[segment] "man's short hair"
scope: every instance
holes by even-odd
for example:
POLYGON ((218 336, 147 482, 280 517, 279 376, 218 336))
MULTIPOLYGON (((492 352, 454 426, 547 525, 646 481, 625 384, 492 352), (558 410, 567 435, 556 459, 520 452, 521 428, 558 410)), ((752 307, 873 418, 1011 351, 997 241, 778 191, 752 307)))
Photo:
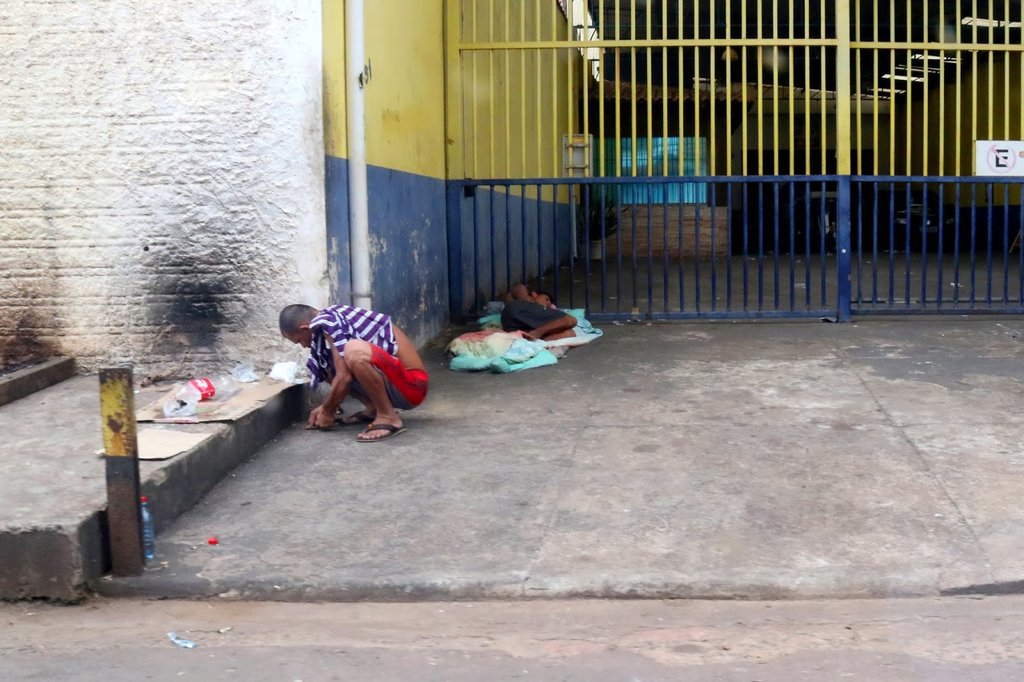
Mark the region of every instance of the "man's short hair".
POLYGON ((309 322, 317 314, 317 310, 310 306, 302 304, 291 304, 282 309, 279 315, 279 328, 282 333, 293 333, 298 331, 300 326, 309 322))

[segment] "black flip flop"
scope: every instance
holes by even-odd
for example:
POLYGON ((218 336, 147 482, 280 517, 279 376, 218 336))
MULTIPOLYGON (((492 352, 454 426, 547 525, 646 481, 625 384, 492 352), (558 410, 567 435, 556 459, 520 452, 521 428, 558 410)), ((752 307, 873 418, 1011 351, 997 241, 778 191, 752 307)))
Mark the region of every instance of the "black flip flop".
POLYGON ((399 427, 389 424, 378 424, 370 423, 362 433, 366 433, 371 431, 380 430, 387 431, 388 435, 372 439, 365 439, 357 437, 355 441, 362 443, 374 443, 384 441, 392 438, 406 431, 405 427, 399 427))

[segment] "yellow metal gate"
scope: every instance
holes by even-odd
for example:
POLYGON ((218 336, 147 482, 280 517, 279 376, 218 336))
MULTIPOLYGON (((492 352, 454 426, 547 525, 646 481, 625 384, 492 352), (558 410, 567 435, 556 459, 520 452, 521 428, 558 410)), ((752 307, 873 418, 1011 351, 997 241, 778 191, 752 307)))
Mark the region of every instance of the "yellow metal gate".
POLYGON ((553 291, 560 305, 586 306, 592 317, 743 317, 970 310, 1024 311, 1024 263, 1014 241, 1024 221, 1017 171, 974 167, 979 146, 1024 165, 1021 0, 837 0, 449 0, 447 7, 449 216, 453 314, 475 311, 520 280, 553 291))

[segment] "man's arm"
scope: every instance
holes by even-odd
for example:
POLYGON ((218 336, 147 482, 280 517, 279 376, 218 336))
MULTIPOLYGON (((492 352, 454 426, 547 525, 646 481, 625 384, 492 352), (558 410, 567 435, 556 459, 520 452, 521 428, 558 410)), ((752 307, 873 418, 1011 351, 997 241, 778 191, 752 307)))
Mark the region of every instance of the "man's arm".
POLYGON ((564 316, 546 323, 528 332, 524 332, 524 337, 531 339, 538 340, 546 339, 565 332, 574 328, 577 324, 576 318, 570 315, 564 315, 564 316))
POLYGON ((417 351, 415 344, 409 338, 398 326, 392 323, 392 329, 394 333, 397 345, 397 356, 405 369, 412 369, 425 370, 425 366, 417 351))
POLYGON ((353 377, 339 352, 329 337, 325 335, 326 342, 330 345, 331 349, 335 375, 330 385, 330 390, 322 403, 311 411, 306 428, 328 428, 334 424, 335 414, 347 395, 353 377))

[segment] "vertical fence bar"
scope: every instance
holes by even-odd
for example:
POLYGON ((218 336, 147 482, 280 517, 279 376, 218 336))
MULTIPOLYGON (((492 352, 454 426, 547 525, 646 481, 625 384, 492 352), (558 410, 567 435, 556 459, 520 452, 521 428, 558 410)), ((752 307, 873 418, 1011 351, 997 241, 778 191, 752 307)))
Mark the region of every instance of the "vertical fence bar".
POLYGON ((526 202, 527 194, 527 185, 524 183, 517 185, 520 191, 520 233, 519 237, 520 263, 520 282, 527 283, 530 274, 528 268, 527 229, 527 224, 526 220, 527 210, 526 202))
POLYGON ((511 290, 513 284, 512 277, 513 269, 512 264, 513 244, 511 232, 511 210, 512 206, 511 191, 511 185, 507 183, 503 185, 504 189, 505 244, 505 291, 507 292, 511 290))
POLYGON ((912 213, 912 196, 911 183, 907 181, 904 188, 905 243, 904 258, 904 306, 910 308, 911 276, 911 263, 912 245, 911 238, 914 219, 912 213))
POLYGON ((811 308, 811 234, 812 221, 811 210, 811 182, 804 175, 803 186, 803 203, 797 209, 803 221, 804 227, 804 246, 802 254, 804 263, 804 308, 811 308))
MULTIPOLYGON (((809 132, 812 128, 811 121, 811 101, 810 97, 811 69, 811 48, 809 44, 804 44, 804 132, 805 139, 804 150, 804 175, 811 174, 811 159, 812 147, 809 132)), ((811 26, 810 19, 810 0, 804 0, 804 37, 809 39, 811 26)), ((807 216, 809 221, 811 216, 808 209, 807 216)))
MULTIPOLYGON (((746 177, 749 173, 748 165, 749 149, 748 136, 749 132, 748 123, 748 116, 749 100, 747 96, 748 71, 747 66, 747 47, 745 43, 741 47, 741 90, 742 94, 741 103, 741 151, 742 155, 741 160, 742 175, 746 177)), ((740 0, 741 4, 741 18, 740 37, 745 41, 747 37, 747 4, 744 0, 740 0)), ((744 190, 744 199, 746 199, 746 190, 744 190)), ((746 212, 746 204, 744 204, 744 212, 746 212)), ((743 296, 746 300, 746 291, 743 296)))
POLYGON ((494 207, 497 195, 496 185, 487 185, 488 191, 488 207, 489 211, 488 230, 490 253, 490 283, 489 300, 493 300, 495 296, 497 287, 497 254, 495 246, 496 234, 494 207))
POLYGON ((791 175, 788 185, 789 191, 788 209, 790 242, 789 257, 789 288, 790 310, 794 310, 796 302, 796 283, 795 279, 796 261, 796 233, 795 229, 796 221, 796 204, 795 183, 791 175))
MULTIPOLYGON (((1018 243, 1017 247, 1018 255, 1018 279, 1017 283, 1018 289, 1018 301, 1024 305, 1024 244, 1018 243)), ((1019 188, 1020 203, 1018 209, 1018 237, 1024 236, 1024 183, 1019 188)), ((1022 73, 1024 73, 1024 64, 1022 64, 1022 73)), ((1022 53, 1022 61, 1024 61, 1024 53, 1022 53)))
POLYGON ((680 229, 678 232, 678 247, 680 255, 680 266, 678 272, 679 308, 680 312, 685 311, 685 269, 683 266, 683 259, 682 255, 685 249, 684 238, 684 207, 681 201, 677 207, 680 229))
MULTIPOLYGON (((477 295, 481 288, 480 273, 479 236, 478 206, 477 199, 480 190, 480 186, 471 186, 472 194, 472 229, 471 233, 473 277, 472 282, 474 304, 477 300, 477 295)), ((465 307, 465 300, 463 300, 463 310, 465 307)), ((463 299, 466 297, 463 291, 463 299)))
MULTIPOLYGON (((717 173, 717 160, 718 154, 716 121, 718 116, 717 87, 716 78, 716 65, 715 48, 711 47, 709 51, 709 85, 708 89, 710 113, 709 120, 709 174, 713 176, 717 173)), ((718 2, 711 2, 709 6, 709 37, 713 40, 716 36, 716 22, 715 9, 718 2)), ((680 144, 682 146, 683 132, 680 128, 680 144)), ((698 174, 701 169, 697 168, 698 174)))
MULTIPOLYGON (((480 107, 470 105, 471 113, 471 143, 475 148, 480 142, 479 133, 478 114, 480 107)), ((469 52, 471 67, 471 76, 472 80, 471 87, 476 88, 480 82, 477 65, 479 54, 475 52, 469 52)), ((470 38, 473 42, 479 39, 477 28, 477 4, 472 1, 470 16, 471 34, 470 38)), ((478 162, 480 155, 474 147, 472 153, 472 177, 479 177, 480 173, 478 162)), ((458 12, 448 14, 454 21, 458 21, 460 16, 458 12)), ((469 145, 462 142, 463 154, 467 153, 469 145)))
POLYGON ((971 222, 970 255, 970 307, 973 308, 976 300, 976 262, 977 218, 977 209, 976 184, 971 183, 971 222))
POLYGON ((710 293, 711 297, 710 308, 713 311, 717 310, 717 306, 718 254, 717 250, 718 234, 718 226, 716 213, 717 207, 717 184, 713 182, 708 184, 711 195, 710 212, 712 231, 711 245, 710 282, 710 293))
MULTIPOLYGON (((528 177, 530 169, 527 159, 527 103, 528 97, 520 95, 520 117, 517 124, 520 134, 520 140, 517 151, 520 155, 520 173, 518 177, 528 177)), ((524 93, 528 91, 526 76, 526 49, 519 49, 520 72, 519 81, 520 87, 524 93)), ((520 24, 520 40, 524 42, 528 40, 526 29, 526 19, 527 11, 526 6, 519 8, 520 24)), ((525 199, 527 186, 523 185, 522 190, 525 199)), ((523 247, 523 254, 526 252, 524 238, 523 247)), ((535 87, 539 88, 541 83, 535 82, 535 87)))
MULTIPOLYGON (((862 280, 864 265, 864 238, 863 234, 864 224, 864 185, 859 182, 850 182, 850 190, 852 214, 850 232, 850 239, 852 243, 855 236, 857 241, 850 244, 851 260, 855 254, 857 258, 856 278, 857 284, 857 294, 855 298, 850 291, 851 300, 859 304, 863 301, 862 280), (856 236, 853 231, 853 225, 857 226, 856 236)), ((840 288, 842 288, 842 276, 840 276, 840 288)), ((858 159, 862 156, 858 154, 858 159)))
POLYGON ((1003 187, 1003 274, 1003 297, 1002 301, 1005 305, 1009 303, 1009 248, 1010 244, 1009 237, 1009 227, 1010 219, 1009 215, 1010 185, 1006 183, 1003 187))
POLYGON ((944 244, 946 237, 944 229, 945 184, 939 184, 939 193, 940 199, 938 205, 938 241, 936 261, 936 275, 937 279, 936 294, 936 306, 940 311, 943 307, 943 294, 944 244))
POLYGON ((559 234, 560 224, 558 213, 558 185, 552 185, 553 198, 552 205, 552 293, 556 301, 560 300, 559 287, 559 266, 560 262, 559 253, 559 234))
POLYGON ((827 208, 828 184, 827 180, 822 180, 820 184, 819 217, 819 247, 818 260, 820 283, 820 292, 821 296, 820 305, 824 308, 827 304, 827 267, 826 252, 827 230, 829 219, 827 208))
MULTIPOLYGON (((507 49, 500 52, 504 69, 504 129, 505 133, 504 140, 504 153, 505 165, 504 178, 512 177, 511 163, 512 159, 512 147, 511 143, 512 125, 512 99, 510 74, 511 70, 511 52, 507 49)), ((505 15, 502 19, 504 43, 508 44, 510 40, 510 29, 511 19, 508 5, 497 4, 491 11, 495 12, 499 8, 504 9, 505 15)), ((510 207, 510 203, 506 203, 506 208, 510 207)), ((505 201, 509 202, 508 196, 505 201)))
MULTIPOLYGON (((757 204, 758 245, 757 260, 757 308, 760 312, 763 308, 764 282, 764 255, 765 249, 764 240, 765 234, 764 217, 764 184, 760 181, 756 183, 758 203, 757 204)), ((759 148, 759 158, 761 156, 759 148)))
POLYGON ((954 306, 959 305, 960 271, 960 247, 961 217, 960 212, 961 190, 961 184, 958 180, 954 186, 955 190, 954 195, 954 234, 953 267, 954 271, 953 278, 953 300, 954 306))
MULTIPOLYGON (((914 132, 912 112, 914 81, 912 66, 912 51, 910 46, 913 42, 913 23, 912 0, 906 0, 906 68, 906 81, 906 125, 905 150, 906 166, 904 170, 904 175, 914 175, 914 170, 912 166, 912 151, 914 147, 913 131, 914 132)), ((890 83, 895 83, 897 77, 895 64, 890 69, 891 77, 890 83)))
MULTIPOLYGON (((494 50, 487 50, 488 64, 487 86, 488 90, 488 178, 496 178, 495 165, 496 154, 495 145, 496 126, 495 117, 495 97, 494 88, 495 80, 494 50)), ((495 7, 491 6, 488 10, 488 40, 493 42, 495 37, 494 24, 495 7)), ((472 154, 477 155, 475 148, 472 154)))
POLYGON ((742 292, 743 310, 748 311, 749 282, 748 279, 748 269, 749 239, 748 235, 749 229, 748 182, 742 182, 742 234, 743 240, 742 261, 742 292))
MULTIPOLYGON (((727 47, 723 52, 725 60, 725 112, 726 132, 725 136, 726 146, 726 175, 731 176, 733 172, 732 153, 732 139, 733 135, 732 120, 732 102, 733 98, 732 67, 733 57, 735 50, 731 47, 727 47)), ((725 35, 728 41, 732 39, 731 16, 731 0, 727 0, 725 10, 725 35)), ((730 183, 728 195, 730 203, 732 196, 732 186, 730 183)), ((730 248, 730 264, 731 262, 732 251, 730 248)), ((730 209, 730 222, 732 219, 732 214, 730 209)))
MULTIPOLYGON (((537 85, 537 95, 535 99, 535 123, 538 130, 536 136, 536 159, 533 171, 536 176, 544 176, 543 167, 544 150, 542 145, 543 137, 541 133, 544 119, 542 108, 543 95, 542 88, 542 65, 544 54, 544 50, 538 49, 532 51, 534 62, 535 81, 537 85)), ((536 38, 538 42, 542 37, 542 23, 541 0, 534 0, 536 38)), ((538 186, 538 203, 542 202, 541 186, 538 186)), ((543 274, 543 270, 538 272, 539 276, 543 274)), ((540 261, 538 257, 538 268, 540 268, 540 261)), ((538 243, 540 242, 538 231, 538 243)))
MULTIPOLYGON (((986 211, 987 215, 986 226, 987 233, 986 256, 986 304, 991 308, 992 298, 993 276, 993 213, 994 191, 994 183, 989 182, 985 184, 986 194, 986 211)), ((992 98, 990 94, 989 101, 990 109, 992 98)), ((989 130, 991 130, 991 121, 989 121, 989 130)), ((990 36, 993 31, 989 30, 990 36)))
POLYGON ((888 268, 889 284, 887 300, 889 308, 895 306, 895 263, 896 257, 895 226, 895 183, 889 182, 889 189, 889 238, 888 242, 889 246, 888 268))
MULTIPOLYGON (((726 235, 727 241, 726 280, 726 310, 732 310, 733 268, 733 255, 734 251, 732 223, 734 218, 733 213, 733 182, 728 182, 726 186, 727 191, 726 202, 726 207, 729 224, 729 228, 726 235)), ((1024 253, 1024 249, 1020 250, 1024 253)))
POLYGON ((774 309, 778 310, 780 306, 780 279, 779 258, 780 244, 779 221, 780 216, 779 209, 779 183, 777 180, 772 182, 773 200, 773 207, 774 211, 773 220, 773 236, 774 240, 773 257, 773 279, 774 293, 773 297, 774 309))
POLYGON ((449 315, 451 320, 455 322, 462 322, 464 315, 463 299, 464 295, 463 283, 462 228, 461 206, 463 199, 463 187, 455 181, 448 181, 446 188, 446 221, 448 261, 449 315))
MULTIPOLYGON (((878 304, 878 271, 879 249, 878 243, 879 239, 879 182, 872 182, 873 198, 872 204, 873 208, 872 231, 873 235, 872 240, 873 244, 872 259, 872 289, 871 300, 873 304, 878 304)), ((890 244, 890 253, 891 251, 891 242, 890 244)))
MULTIPOLYGON (((669 276, 670 264, 669 231, 668 227, 669 223, 669 185, 665 184, 661 185, 664 190, 662 194, 662 219, 663 223, 662 238, 663 263, 662 264, 662 283, 663 309, 666 314, 669 310, 669 276)), ((682 233, 682 222, 678 231, 682 233)), ((680 263, 682 259, 682 253, 680 250, 680 263)))
POLYGON ((700 203, 694 203, 694 210, 695 215, 694 226, 694 281, 695 311, 701 313, 701 307, 702 285, 700 264, 701 260, 701 226, 700 203))
POLYGON ((921 246, 921 273, 920 304, 922 309, 927 308, 927 295, 926 291, 927 283, 927 256, 929 240, 929 225, 930 221, 928 207, 928 183, 924 182, 922 186, 922 207, 921 246))
MULTIPOLYGON (((536 227, 537 258, 536 262, 537 274, 537 281, 542 282, 545 272, 543 258, 543 231, 542 227, 543 223, 543 214, 544 186, 538 183, 537 188, 536 227)), ((541 157, 538 156, 538 163, 541 157)))
MULTIPOLYGON (((939 92, 938 99, 938 122, 938 176, 944 176, 946 147, 945 98, 946 79, 945 74, 945 66, 947 55, 944 45, 947 37, 945 18, 945 2, 940 2, 938 17, 940 29, 938 33, 942 47, 939 52, 940 57, 938 71, 939 92)), ((940 206, 945 204, 947 186, 942 185, 942 199, 940 206)), ((940 275, 940 291, 941 289, 941 273, 940 275)), ((941 308, 941 299, 939 304, 941 308)))
MULTIPOLYGON (((886 173, 893 175, 897 174, 896 163, 896 151, 892 131, 896 130, 897 123, 896 110, 896 98, 897 92, 895 81, 890 77, 889 82, 889 110, 890 114, 889 141, 889 166, 886 173)), ((888 39, 889 43, 889 63, 891 76, 896 60, 896 53, 895 49, 896 39, 896 27, 895 23, 896 11, 895 0, 890 0, 890 22, 888 39)), ((895 214, 890 213, 890 218, 895 214)))

